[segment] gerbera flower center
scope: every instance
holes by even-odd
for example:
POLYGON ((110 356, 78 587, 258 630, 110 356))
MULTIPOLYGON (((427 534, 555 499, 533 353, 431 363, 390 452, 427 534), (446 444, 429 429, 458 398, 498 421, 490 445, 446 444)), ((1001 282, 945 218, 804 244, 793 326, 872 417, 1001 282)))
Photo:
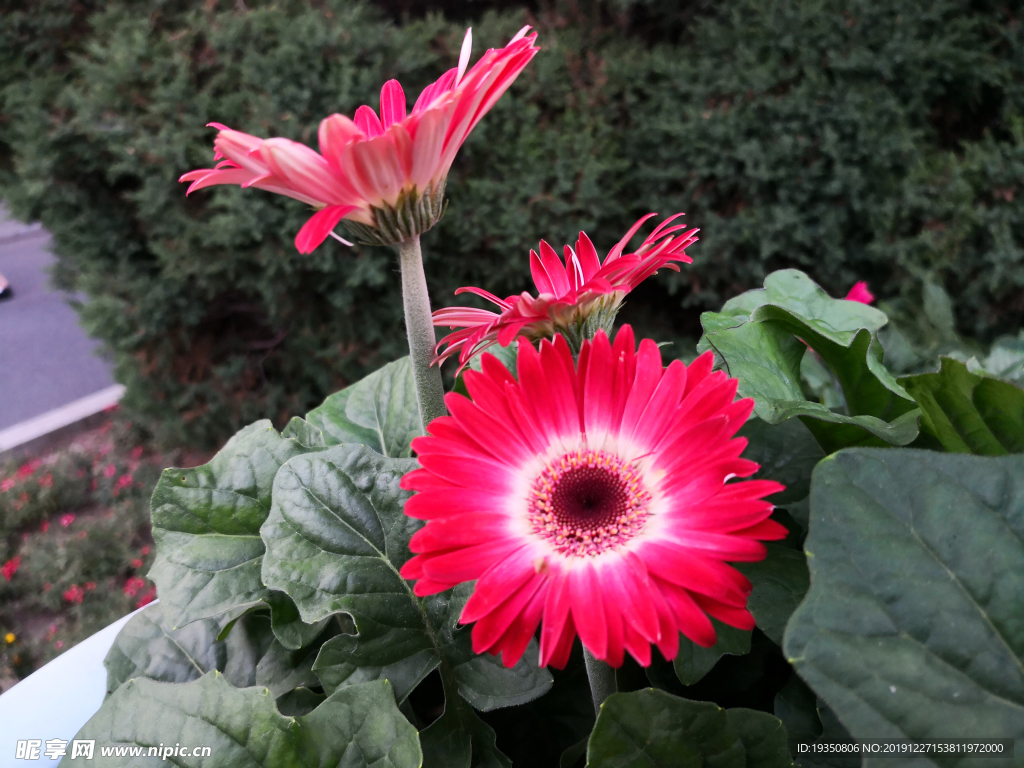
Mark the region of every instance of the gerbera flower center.
POLYGON ((589 450, 566 454, 550 462, 537 477, 531 490, 529 517, 534 532, 551 542, 561 554, 576 556, 594 556, 629 540, 641 530, 648 516, 648 506, 652 496, 644 486, 639 470, 632 464, 606 451, 589 450))

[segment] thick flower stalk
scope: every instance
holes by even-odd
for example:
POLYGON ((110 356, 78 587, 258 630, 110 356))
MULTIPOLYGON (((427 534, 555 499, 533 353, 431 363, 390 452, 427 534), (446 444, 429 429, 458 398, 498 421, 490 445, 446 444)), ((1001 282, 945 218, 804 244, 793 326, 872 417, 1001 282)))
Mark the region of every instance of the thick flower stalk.
POLYGON ((730 482, 754 474, 759 465, 740 457, 747 440, 733 437, 754 408, 752 399, 735 400, 738 381, 713 370, 713 354, 702 355, 688 367, 676 360, 664 369, 657 344, 645 339, 636 350, 632 329, 625 325, 612 344, 603 330, 583 344, 576 364, 564 338, 541 342, 539 352, 523 338, 519 343, 517 377, 486 353, 480 371, 466 371, 465 384, 472 399, 450 393, 446 400, 451 415, 431 422, 428 435, 412 442, 422 467, 404 476, 402 487, 417 491, 404 508, 408 515, 428 521, 410 542, 415 556, 403 566, 402 576, 416 580, 415 593, 423 597, 475 579, 477 585, 459 620, 473 625, 473 650, 501 654, 506 667, 516 663, 541 624, 540 664, 564 667, 577 632, 591 656, 614 666, 622 665, 626 651, 642 665, 650 665, 652 643, 670 660, 678 654, 680 633, 702 646, 714 645, 717 634, 708 616, 747 630, 755 625, 746 605, 752 584, 727 562, 761 560, 767 552, 761 541, 784 538, 787 529, 769 518, 774 506, 763 498, 784 488, 768 480, 730 482))
POLYGON ((299 199, 319 209, 300 230, 294 242, 299 252, 310 253, 330 235, 341 220, 360 238, 375 244, 396 244, 426 232, 442 215, 445 181, 455 155, 479 120, 487 113, 538 51, 535 34, 525 26, 505 48, 488 50, 468 72, 472 30, 467 31, 459 63, 422 92, 409 114, 405 94, 397 79, 386 82, 381 91, 379 116, 370 106, 359 106, 352 119, 336 113, 320 122, 319 153, 304 145, 284 138, 263 139, 211 122, 220 131, 215 141, 215 159, 222 160, 214 168, 191 171, 179 179, 191 182, 188 192, 219 184, 254 187, 299 199))
POLYGON ((541 240, 539 252, 530 251, 530 267, 538 296, 526 292, 503 300, 480 288, 462 287, 455 294, 474 293, 499 306, 500 312, 465 307, 454 307, 437 310, 434 314, 434 325, 458 329, 441 340, 437 347, 447 346, 437 357, 438 362, 458 353, 461 364, 495 343, 506 347, 520 334, 533 341, 563 333, 574 351, 578 351, 584 339, 592 338, 599 328, 609 332, 626 295, 645 279, 664 267, 678 271, 675 262, 693 263, 684 250, 697 240, 697 230, 670 224, 684 214, 677 214, 663 221, 633 253, 623 253, 630 239, 648 219, 656 215, 652 213, 640 219, 610 251, 602 263, 593 244, 584 232, 580 233, 575 249, 564 246, 564 262, 547 242, 541 240))

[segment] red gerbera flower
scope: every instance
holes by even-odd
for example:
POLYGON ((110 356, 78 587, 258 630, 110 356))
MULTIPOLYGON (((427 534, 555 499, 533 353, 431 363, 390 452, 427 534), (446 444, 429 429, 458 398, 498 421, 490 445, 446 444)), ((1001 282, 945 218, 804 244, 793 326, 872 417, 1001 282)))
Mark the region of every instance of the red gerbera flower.
POLYGON ((745 605, 752 585, 726 561, 756 561, 766 556, 761 540, 783 539, 787 529, 768 518, 774 506, 762 498, 784 488, 772 481, 727 482, 756 472, 758 464, 740 457, 747 440, 732 437, 752 411, 752 399, 734 401, 738 381, 712 369, 713 356, 707 352, 687 367, 677 360, 664 369, 657 344, 645 339, 635 351, 632 329, 624 325, 612 346, 603 330, 582 346, 577 366, 563 337, 542 342, 539 352, 523 339, 518 346, 518 381, 492 355, 483 355, 482 372, 468 371, 464 381, 473 400, 451 393, 445 399, 451 415, 430 422, 429 435, 413 441, 422 468, 405 475, 401 487, 418 491, 406 504, 406 514, 429 521, 411 540, 414 556, 401 570, 422 597, 464 582, 478 580, 459 621, 475 624, 472 634, 474 651, 502 652, 505 666, 515 665, 542 619, 540 665, 565 666, 577 630, 585 647, 596 657, 618 667, 626 650, 645 666, 650 663, 652 642, 671 660, 678 652, 680 632, 702 646, 714 645, 717 636, 708 616, 748 630, 754 622, 745 605))
POLYGON ((575 349, 585 337, 592 337, 597 328, 610 329, 624 297, 642 281, 664 267, 679 271, 674 262, 693 263, 684 250, 697 240, 695 227, 677 235, 684 225, 669 226, 680 214, 668 218, 649 235, 634 253, 623 254, 626 245, 643 223, 657 214, 652 213, 640 219, 611 250, 602 264, 592 243, 585 233, 581 231, 574 251, 568 244, 564 248, 564 263, 547 241, 541 241, 539 251, 530 251, 531 272, 538 292, 536 299, 527 292, 501 300, 486 290, 470 287, 459 288, 455 294, 474 293, 497 305, 502 313, 466 307, 441 308, 433 314, 435 325, 461 329, 446 336, 438 345, 448 347, 438 355, 438 362, 458 352, 463 364, 475 354, 496 343, 506 347, 519 334, 533 341, 551 337, 557 332, 565 334, 575 349))
POLYGON ((299 231, 294 244, 301 253, 309 253, 329 237, 342 218, 375 230, 381 225, 376 210, 400 207, 400 201, 429 201, 428 209, 400 212, 425 221, 416 223, 417 233, 427 230, 439 218, 446 177, 456 154, 478 121, 488 112, 539 50, 534 44, 537 36, 525 27, 502 49, 487 51, 475 66, 467 71, 472 39, 468 30, 458 65, 424 90, 407 116, 406 95, 397 80, 390 80, 381 88, 380 115, 365 104, 355 111, 354 120, 336 113, 322 121, 319 130, 319 153, 304 145, 284 138, 261 139, 211 122, 220 131, 215 141, 215 159, 223 159, 215 168, 190 171, 179 179, 192 182, 187 192, 218 184, 251 186, 302 200, 319 209, 299 231))

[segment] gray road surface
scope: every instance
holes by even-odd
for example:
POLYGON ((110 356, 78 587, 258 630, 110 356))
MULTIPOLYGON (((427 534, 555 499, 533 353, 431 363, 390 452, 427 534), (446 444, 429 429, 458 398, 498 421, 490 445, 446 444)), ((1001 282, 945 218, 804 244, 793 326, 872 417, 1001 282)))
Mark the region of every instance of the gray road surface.
POLYGON ((109 364, 96 355, 97 344, 79 327, 76 312, 66 304, 66 295, 49 288, 47 271, 54 258, 47 248, 50 239, 47 233, 9 220, 0 206, 0 270, 13 285, 14 298, 0 302, 0 430, 64 405, 110 386, 113 382, 109 364))

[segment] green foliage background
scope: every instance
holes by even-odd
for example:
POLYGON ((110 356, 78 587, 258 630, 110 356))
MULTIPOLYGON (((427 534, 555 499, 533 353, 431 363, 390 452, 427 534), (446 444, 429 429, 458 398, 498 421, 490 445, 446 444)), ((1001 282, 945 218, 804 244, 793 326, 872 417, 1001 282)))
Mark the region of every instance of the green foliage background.
POLYGON ((623 318, 660 339, 699 336, 698 315, 783 267, 801 267, 835 296, 862 278, 883 298, 913 301, 928 280, 953 294, 960 330, 985 339, 1017 327, 1024 311, 1024 195, 1024 66, 1021 3, 956 0, 729 0, 681 3, 664 0, 614 0, 592 4, 556 0, 489 12, 473 2, 407 4, 321 1, 9 0, 0 18, 0 194, 20 217, 40 219, 53 233, 59 285, 87 293, 82 321, 115 355, 118 379, 130 386, 124 406, 166 441, 214 445, 244 424, 269 415, 279 425, 404 350, 397 268, 391 251, 326 244, 309 257, 298 254, 290 241, 309 212, 302 204, 259 191, 221 188, 185 197, 177 176, 211 163, 212 120, 262 136, 280 135, 313 144, 320 118, 376 101, 383 80, 397 76, 410 97, 455 62, 464 26, 472 22, 478 50, 502 44, 526 21, 538 27, 543 50, 467 142, 449 178, 450 212, 423 242, 435 307, 452 303, 456 286, 481 285, 503 296, 529 287, 526 253, 542 236, 558 246, 584 227, 603 251, 642 213, 683 211, 702 232, 693 267, 653 279, 632 297, 623 318))

